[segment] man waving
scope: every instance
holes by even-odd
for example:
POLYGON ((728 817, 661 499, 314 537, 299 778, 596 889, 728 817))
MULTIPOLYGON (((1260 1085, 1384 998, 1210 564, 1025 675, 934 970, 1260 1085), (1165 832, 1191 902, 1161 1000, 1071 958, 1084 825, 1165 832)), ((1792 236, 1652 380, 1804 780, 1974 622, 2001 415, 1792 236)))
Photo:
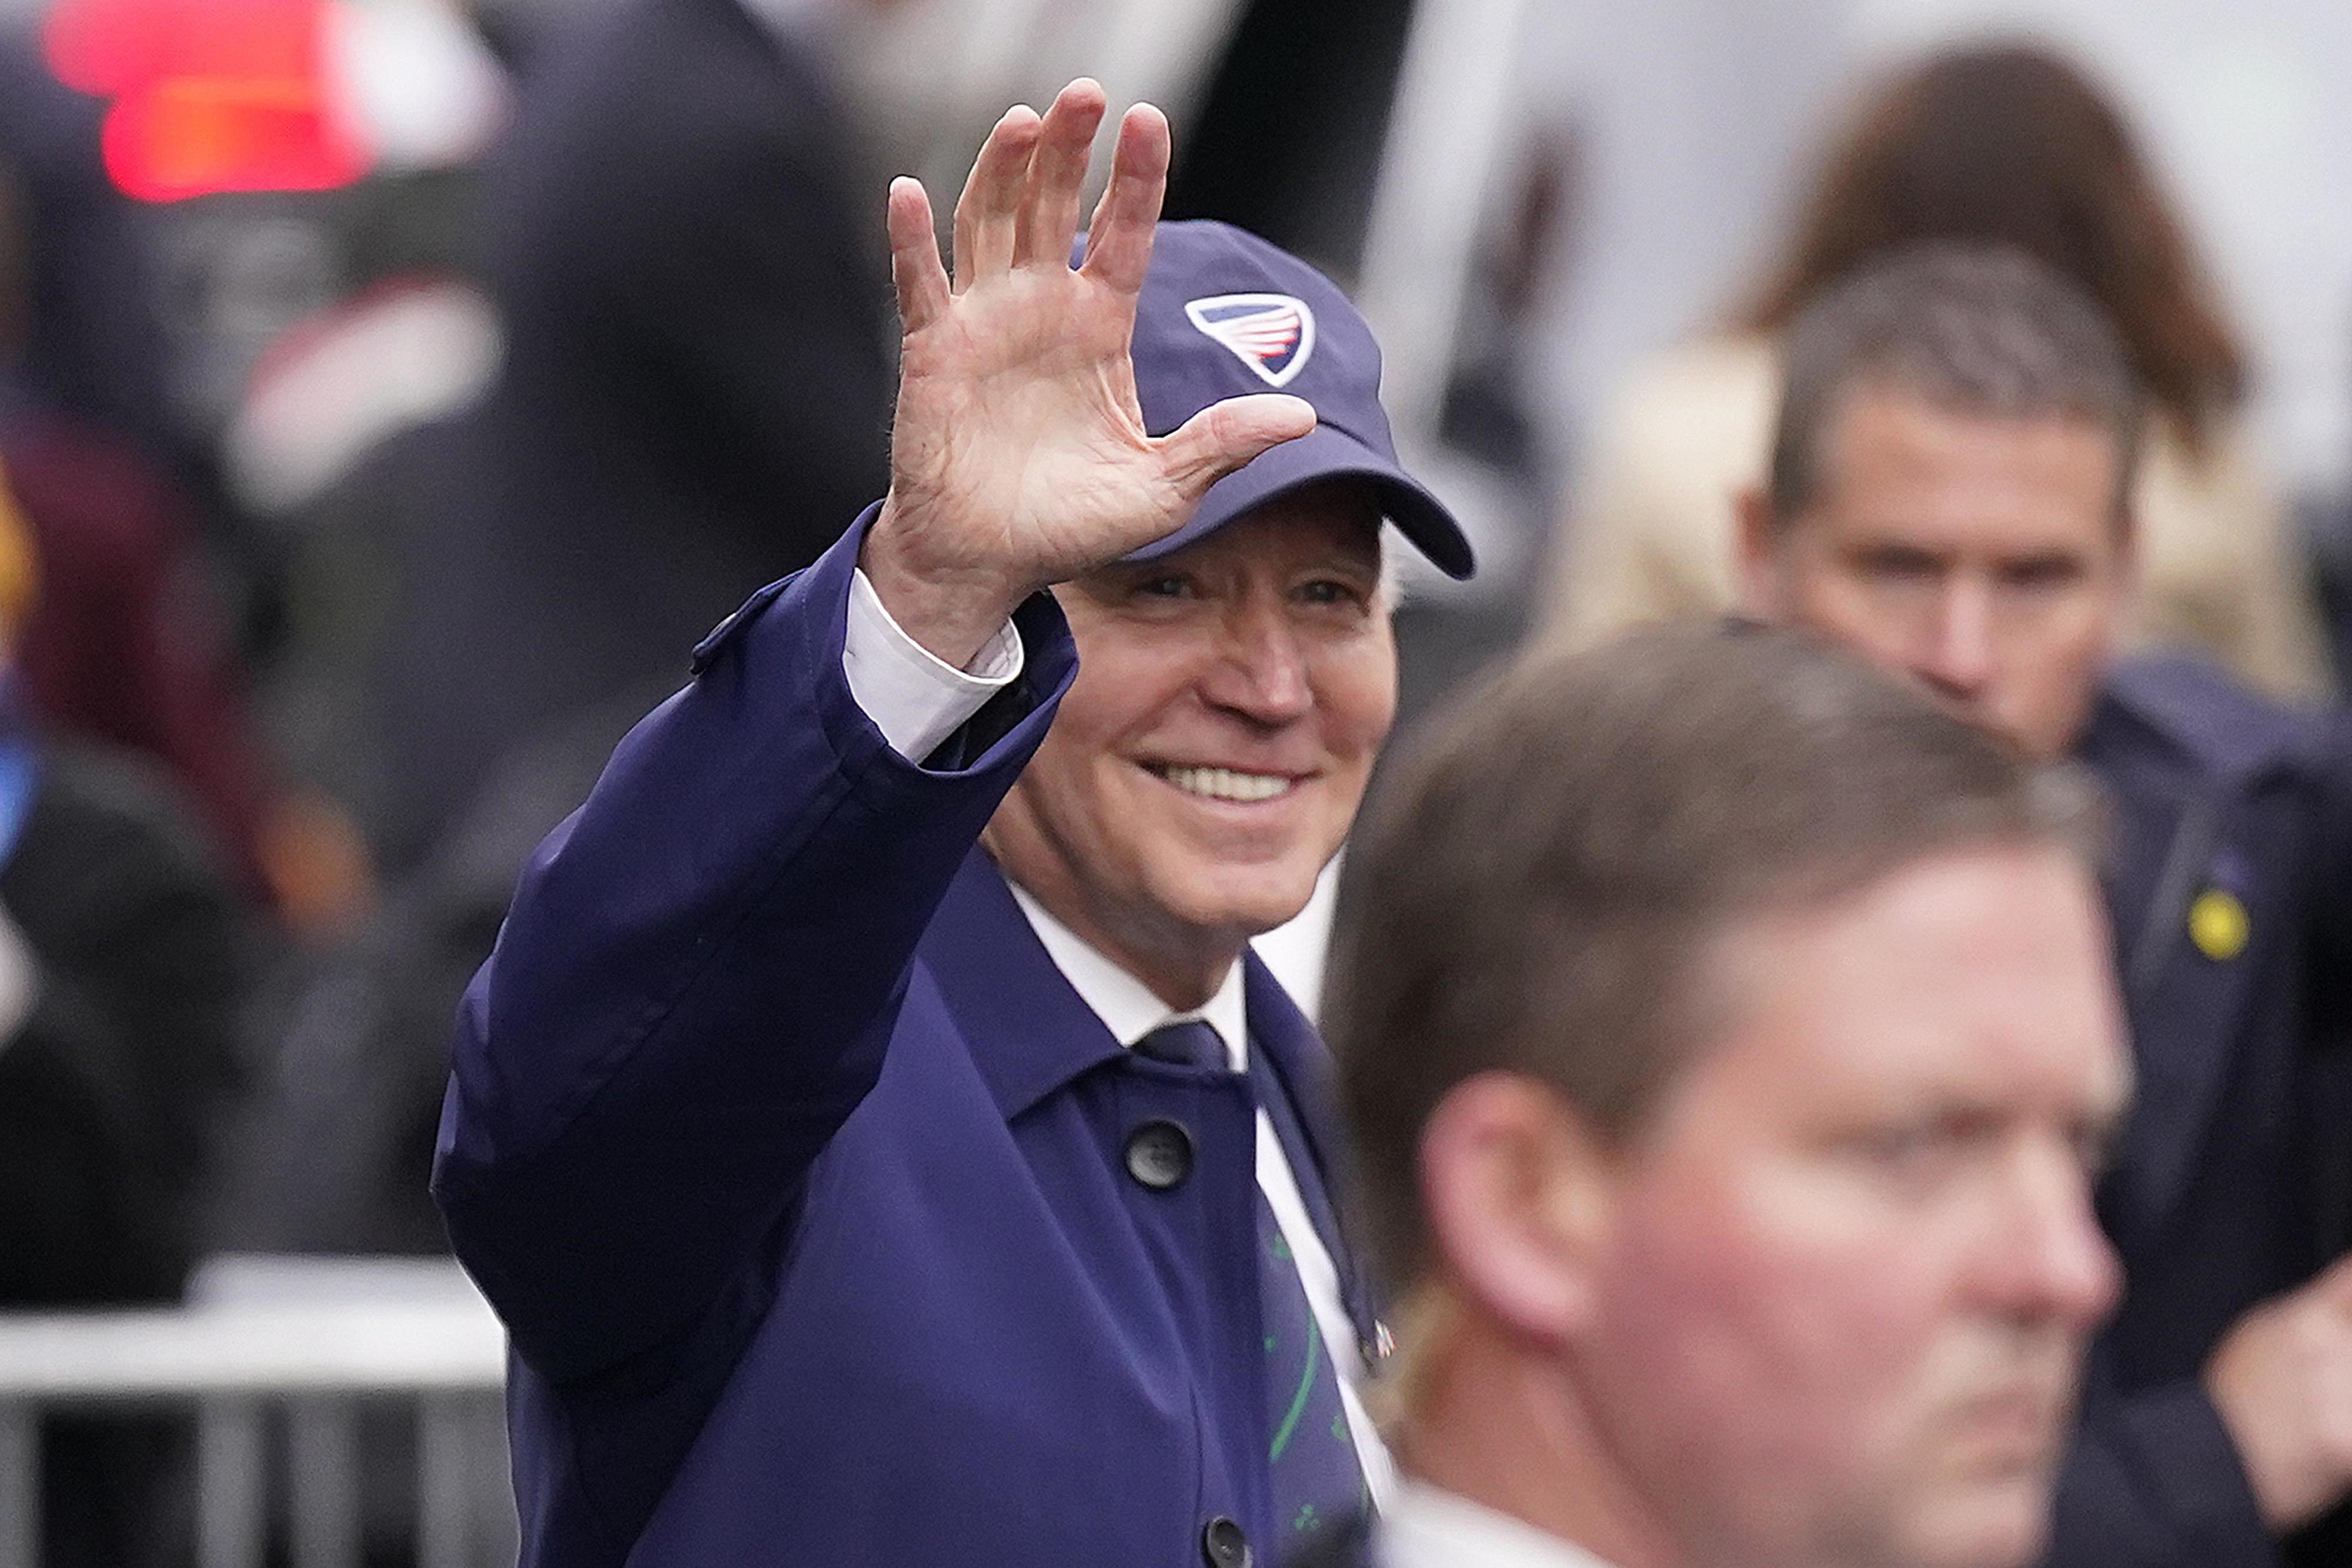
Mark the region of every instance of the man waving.
POLYGON ((941 266, 922 188, 894 184, 888 216, 905 335, 890 494, 807 573, 761 591, 696 650, 693 681, 625 741, 594 793, 539 852, 463 1012, 435 1184, 458 1249, 513 1334, 512 1423, 527 1563, 1242 1563, 1271 1560, 1385 1485, 1388 1461, 1352 1393, 1377 1333, 1354 1255, 1334 1222, 1327 1176, 1337 1160, 1319 1041, 1245 946, 1299 910, 1349 825, 1394 707, 1395 658, 1380 549, 1383 517, 1447 571, 1471 569, 1461 530, 1394 459, 1369 329, 1328 279, 1257 239, 1218 225, 1157 225, 1170 149, 1164 120, 1139 107, 1120 122, 1113 173, 1075 267, 1083 176, 1105 103, 1080 80, 1042 116, 1016 108, 990 134, 956 211, 953 275, 941 266))

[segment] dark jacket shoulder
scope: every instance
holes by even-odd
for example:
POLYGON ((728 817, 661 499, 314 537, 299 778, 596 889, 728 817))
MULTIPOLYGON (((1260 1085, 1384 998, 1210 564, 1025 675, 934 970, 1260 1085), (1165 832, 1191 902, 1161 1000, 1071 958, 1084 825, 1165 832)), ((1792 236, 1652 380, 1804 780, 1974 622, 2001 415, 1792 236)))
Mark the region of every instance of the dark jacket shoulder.
POLYGON ((2110 673, 2091 719, 2085 749, 2093 754, 2118 747, 2162 747, 2207 776, 2245 780, 2282 766, 2306 766, 2316 755, 2321 729, 2317 715, 2273 702, 2244 686, 2221 669, 2192 655, 2168 653, 2138 656, 2120 662, 2110 673))

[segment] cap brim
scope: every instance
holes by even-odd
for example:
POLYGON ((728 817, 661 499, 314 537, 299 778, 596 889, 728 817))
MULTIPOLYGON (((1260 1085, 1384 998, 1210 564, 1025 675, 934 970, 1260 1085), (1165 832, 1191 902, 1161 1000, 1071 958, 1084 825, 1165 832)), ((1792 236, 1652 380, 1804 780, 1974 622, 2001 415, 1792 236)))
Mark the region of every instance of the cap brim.
POLYGON ((1430 562, 1452 579, 1471 577, 1476 566, 1468 539, 1447 508, 1433 495, 1380 454, 1334 426, 1321 423, 1307 434, 1271 449, 1212 486, 1192 518, 1181 528, 1127 557, 1138 562, 1158 559, 1191 544, 1246 512, 1307 485, 1331 478, 1356 478, 1370 481, 1380 496, 1382 512, 1430 562))

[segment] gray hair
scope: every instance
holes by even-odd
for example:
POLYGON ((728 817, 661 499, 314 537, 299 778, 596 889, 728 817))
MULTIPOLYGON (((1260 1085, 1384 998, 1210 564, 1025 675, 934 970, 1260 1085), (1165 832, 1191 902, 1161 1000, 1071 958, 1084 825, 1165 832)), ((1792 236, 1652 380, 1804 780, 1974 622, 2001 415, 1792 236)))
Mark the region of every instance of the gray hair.
POLYGON ((1782 395, 1771 455, 1769 495, 1775 517, 1784 525, 1803 514, 1821 485, 1823 442, 1849 391, 1859 383, 1900 390, 1960 413, 2008 418, 2064 417, 2102 424, 2113 434, 2117 459, 2116 515, 2121 517, 2138 455, 2144 398, 2117 334, 2095 303, 2074 284, 2022 252, 2008 248, 1938 243, 1909 247, 1850 274, 1815 297, 1789 325, 1782 344, 1782 395))

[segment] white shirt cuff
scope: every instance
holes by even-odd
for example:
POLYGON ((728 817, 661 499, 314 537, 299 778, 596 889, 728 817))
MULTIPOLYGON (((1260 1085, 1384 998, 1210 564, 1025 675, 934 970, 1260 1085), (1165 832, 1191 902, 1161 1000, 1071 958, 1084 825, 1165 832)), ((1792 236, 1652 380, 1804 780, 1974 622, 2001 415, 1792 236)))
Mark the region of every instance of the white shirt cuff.
POLYGON ((844 644, 844 670, 853 698, 900 756, 918 763, 971 719, 996 694, 1018 677, 1024 665, 1024 650, 1015 628, 1008 620, 963 671, 947 664, 908 634, 892 617, 862 569, 854 569, 844 644))

